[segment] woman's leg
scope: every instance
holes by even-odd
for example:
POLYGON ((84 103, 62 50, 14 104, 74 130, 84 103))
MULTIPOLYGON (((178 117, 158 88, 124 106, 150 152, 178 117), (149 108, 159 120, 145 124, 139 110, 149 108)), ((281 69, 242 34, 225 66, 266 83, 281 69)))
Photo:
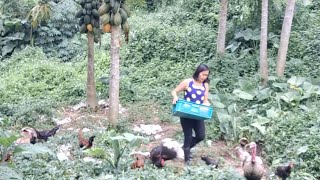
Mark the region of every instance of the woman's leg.
POLYGON ((182 128, 184 135, 184 143, 183 147, 185 159, 185 163, 186 162, 190 161, 190 148, 192 141, 192 130, 194 125, 193 125, 194 123, 192 119, 182 118, 180 118, 180 120, 182 128))
POLYGON ((205 136, 205 124, 203 120, 193 120, 195 121, 194 124, 193 128, 195 132, 195 137, 192 137, 192 142, 191 140, 190 148, 192 148, 197 144, 203 140, 204 140, 205 136))

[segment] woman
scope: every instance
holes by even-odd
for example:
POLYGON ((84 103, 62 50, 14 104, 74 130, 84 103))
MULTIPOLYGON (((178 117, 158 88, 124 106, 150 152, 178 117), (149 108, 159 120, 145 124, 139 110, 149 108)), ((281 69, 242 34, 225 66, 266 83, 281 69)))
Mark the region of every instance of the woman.
MULTIPOLYGON (((200 64, 197 68, 192 77, 193 78, 183 80, 171 93, 173 97, 173 104, 175 104, 178 99, 177 93, 184 91, 184 98, 185 100, 197 103, 197 104, 210 105, 208 100, 209 84, 209 79, 208 77, 210 72, 208 66, 204 64, 200 64)), ((200 142, 205 138, 205 125, 203 120, 198 120, 186 118, 181 117, 180 120, 184 135, 184 144, 183 146, 185 158, 185 162, 188 163, 190 160, 190 149, 200 142), (192 130, 196 131, 195 132, 195 137, 192 136, 192 130)))

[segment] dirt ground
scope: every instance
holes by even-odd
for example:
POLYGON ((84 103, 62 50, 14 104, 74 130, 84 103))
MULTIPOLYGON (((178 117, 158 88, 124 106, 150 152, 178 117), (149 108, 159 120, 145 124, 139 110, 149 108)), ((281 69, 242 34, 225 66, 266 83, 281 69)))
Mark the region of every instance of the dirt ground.
MULTIPOLYGON (((89 112, 84 108, 80 108, 75 110, 73 107, 69 107, 65 108, 61 108, 57 111, 59 122, 66 121, 61 126, 60 132, 66 132, 77 129, 81 127, 91 129, 99 128, 106 129, 107 127, 107 108, 100 108, 94 112, 89 112)), ((241 163, 236 156, 234 148, 236 145, 232 147, 228 146, 225 141, 213 141, 210 146, 207 142, 201 143, 191 150, 193 157, 190 165, 206 165, 201 159, 201 155, 206 155, 210 157, 215 159, 219 159, 219 168, 228 167, 234 167, 239 173, 243 174, 241 163)), ((154 119, 147 121, 161 126, 162 129, 163 130, 156 135, 161 137, 159 139, 153 138, 154 140, 148 144, 144 144, 138 149, 143 150, 150 150, 154 147, 161 144, 161 140, 165 138, 170 138, 174 140, 178 135, 182 136, 182 131, 181 127, 179 123, 175 123, 163 122, 157 116, 153 116, 154 119)), ((177 172, 185 166, 183 159, 177 159, 172 161, 167 161, 166 164, 177 170, 177 172)), ((133 121, 131 127, 142 124, 146 121, 140 120, 133 121)), ((120 114, 120 117, 126 117, 129 113, 125 111, 120 114)), ((263 179, 267 179, 265 176, 263 179)))

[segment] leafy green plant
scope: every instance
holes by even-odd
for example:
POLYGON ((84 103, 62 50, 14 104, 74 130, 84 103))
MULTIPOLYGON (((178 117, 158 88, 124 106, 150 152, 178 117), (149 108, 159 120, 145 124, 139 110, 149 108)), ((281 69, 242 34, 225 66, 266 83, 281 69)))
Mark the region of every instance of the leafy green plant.
POLYGON ((124 154, 128 154, 128 150, 133 150, 131 149, 137 146, 146 138, 139 136, 138 136, 128 133, 124 133, 121 135, 116 135, 114 130, 109 132, 104 135, 105 139, 105 144, 107 145, 111 145, 112 149, 112 151, 107 152, 107 154, 105 157, 107 161, 108 161, 112 168, 117 169, 118 169, 119 163, 124 154))

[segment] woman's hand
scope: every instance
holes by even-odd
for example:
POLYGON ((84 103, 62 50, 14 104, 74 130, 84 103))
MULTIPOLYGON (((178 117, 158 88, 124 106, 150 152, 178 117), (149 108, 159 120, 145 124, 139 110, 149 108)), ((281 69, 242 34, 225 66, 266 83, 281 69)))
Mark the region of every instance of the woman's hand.
POLYGON ((176 103, 178 100, 179 99, 178 96, 174 96, 172 103, 172 104, 176 104, 176 103))
POLYGON ((209 101, 205 101, 204 100, 203 105, 210 106, 210 102, 209 101))

